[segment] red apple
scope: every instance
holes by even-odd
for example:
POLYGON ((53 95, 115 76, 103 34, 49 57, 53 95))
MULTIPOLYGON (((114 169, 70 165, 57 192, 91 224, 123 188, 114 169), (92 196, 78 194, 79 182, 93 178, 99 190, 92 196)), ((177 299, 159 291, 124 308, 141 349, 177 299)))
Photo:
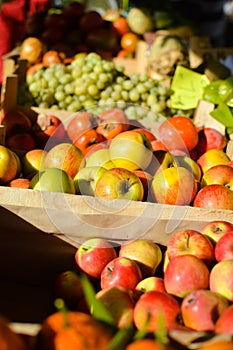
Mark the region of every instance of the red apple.
POLYGON ((209 276, 210 272, 206 264, 202 260, 195 256, 190 254, 184 255, 179 255, 170 260, 168 264, 164 273, 164 280, 165 288, 167 292, 178 297, 183 298, 189 293, 194 290, 201 289, 207 289, 209 285, 209 276))
POLYGON ((215 257, 218 262, 225 260, 233 260, 233 231, 231 232, 225 233, 218 241, 216 244, 215 249, 215 257))
POLYGON ((211 149, 224 149, 227 143, 227 140, 225 136, 216 129, 211 127, 204 127, 198 131, 198 142, 195 148, 196 148, 198 152, 200 155, 211 149))
POLYGON ((213 292, 207 289, 201 289, 190 292, 182 301, 181 304, 181 313, 183 321, 185 326, 199 332, 214 331, 216 321, 222 313, 226 310, 229 305, 228 300, 220 294, 213 292))
POLYGON ((9 182, 14 179, 17 175, 18 167, 18 163, 13 151, 12 151, 8 148, 2 145, 0 145, 0 185, 3 185, 9 182))
POLYGON ((216 243, 225 233, 233 231, 233 223, 223 220, 213 220, 204 225, 200 230, 200 232, 208 237, 212 240, 212 242, 216 244, 216 243))
POLYGON ((151 184, 151 190, 152 196, 156 202, 161 204, 184 205, 189 205, 194 198, 198 190, 197 183, 193 175, 190 171, 183 167, 172 167, 159 172, 154 177, 151 184))
POLYGON ((212 291, 220 294, 227 298, 228 300, 233 301, 233 283, 232 279, 233 273, 233 260, 222 260, 224 261, 217 262, 213 267, 210 272, 209 283, 209 287, 212 291))
POLYGON ((64 301, 66 306, 70 309, 77 309, 79 302, 83 297, 84 296, 81 279, 77 272, 73 270, 67 270, 62 272, 56 277, 53 290, 54 290, 54 297, 57 298, 62 298, 64 301))
POLYGON ((140 296, 135 305, 134 312, 134 322, 137 329, 140 330, 145 328, 148 332, 154 332, 158 330, 161 324, 162 324, 165 329, 169 330, 176 327, 178 323, 178 317, 180 314, 180 304, 173 296, 163 292, 157 291, 147 291, 140 296))
POLYGON ((196 195, 194 199, 193 204, 194 207, 207 208, 222 209, 229 210, 233 210, 233 191, 223 185, 219 184, 212 184, 204 187, 199 190, 196 195))
POLYGON ((145 170, 149 165, 151 161, 152 157, 152 148, 151 143, 147 136, 143 133, 135 129, 122 132, 114 137, 111 141, 109 146, 110 158, 117 168, 118 167, 125 168, 132 171, 133 170, 140 169, 145 170))
POLYGON ((106 288, 101 290, 96 293, 96 298, 102 302, 106 308, 110 313, 115 321, 117 327, 121 328, 125 328, 129 326, 133 323, 133 312, 135 304, 132 291, 131 289, 121 286, 111 286, 113 287, 106 288))
POLYGON ((144 189, 141 181, 137 175, 131 171, 124 168, 112 168, 106 170, 98 180, 96 183, 95 194, 96 197, 99 197, 115 199, 125 199, 129 200, 142 201, 144 194, 144 189))
POLYGON ((232 319, 233 321, 233 304, 230 304, 226 310, 224 310, 224 311, 217 320, 215 326, 214 332, 217 334, 228 334, 233 335, 233 324, 232 319))
POLYGON ((212 167, 205 172, 202 177, 201 184, 202 187, 212 184, 219 184, 223 185, 232 190, 233 190, 233 167, 232 167, 227 164, 221 164, 212 167))
POLYGON ((13 134, 7 137, 5 141, 5 146, 13 150, 22 151, 28 151, 34 149, 36 145, 35 139, 33 135, 29 132, 21 132, 19 133, 13 134))
POLYGON ((142 293, 144 293, 148 291, 153 290, 162 292, 166 292, 164 284, 164 279, 161 277, 155 276, 151 276, 143 279, 136 285, 135 290, 136 291, 142 293))
POLYGON ((82 168, 85 164, 85 158, 83 152, 77 147, 69 143, 60 143, 55 146, 47 152, 47 154, 45 158, 44 165, 45 169, 50 168, 59 168, 67 172, 71 177, 73 179, 81 167, 82 168))
POLYGON ((101 273, 100 280, 100 284, 102 289, 114 286, 123 286, 134 290, 136 286, 142 278, 142 274, 139 267, 135 261, 125 257, 117 257, 109 262, 104 268, 101 273))
POLYGON ((94 278, 100 278, 101 273, 105 266, 111 261, 117 257, 116 251, 113 245, 108 241, 104 239, 100 238, 90 238, 83 242, 79 247, 76 252, 75 256, 75 260, 77 264, 81 269, 83 271, 90 276, 94 278))
POLYGON ((162 253, 161 249, 158 244, 150 240, 142 239, 137 239, 133 240, 127 241, 121 244, 119 252, 119 256, 129 258, 137 262, 141 270, 143 278, 148 277, 154 275, 157 268, 162 260, 162 253))
POLYGON ((233 260, 222 260, 224 261, 217 262, 213 267, 210 272, 209 281, 209 286, 210 290, 218 293, 222 295, 232 302, 233 300, 233 278, 232 280, 233 272, 233 260))
POLYGON ((169 239, 167 245, 167 249, 168 259, 170 260, 179 255, 190 254, 194 255, 205 262, 209 267, 213 264, 215 256, 214 253, 214 247, 210 240, 205 236, 201 233, 195 230, 190 229, 188 230, 183 230, 175 232, 169 239))
POLYGON ((230 160, 229 156, 226 154, 224 150, 220 149, 210 149, 201 155, 197 160, 197 162, 201 168, 203 173, 207 172, 205 171, 214 166, 222 164, 227 164, 230 160))
POLYGON ((153 177, 151 174, 145 171, 141 170, 136 170, 132 171, 138 176, 142 183, 144 190, 144 195, 142 199, 142 201, 147 201, 150 197, 150 190, 151 184, 153 177))

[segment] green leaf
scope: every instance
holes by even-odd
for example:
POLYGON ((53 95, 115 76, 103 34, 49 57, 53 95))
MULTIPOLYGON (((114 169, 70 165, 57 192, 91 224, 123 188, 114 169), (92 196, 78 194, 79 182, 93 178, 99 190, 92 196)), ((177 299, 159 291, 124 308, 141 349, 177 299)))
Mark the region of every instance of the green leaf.
POLYGON ((107 350, 124 350, 126 346, 131 340, 135 331, 133 326, 129 326, 131 327, 119 329, 118 331, 112 339, 110 343, 108 345, 106 349, 107 350))
POLYGON ((212 117, 219 121, 221 123, 226 127, 229 128, 233 128, 233 116, 230 108, 223 102, 220 102, 217 107, 210 113, 212 117))
POLYGON ((81 274, 81 280, 85 298, 88 305, 90 309, 91 313, 94 318, 106 323, 112 326, 116 327, 116 323, 112 316, 108 310, 101 301, 96 298, 96 292, 88 278, 87 275, 83 274, 82 276, 81 274))

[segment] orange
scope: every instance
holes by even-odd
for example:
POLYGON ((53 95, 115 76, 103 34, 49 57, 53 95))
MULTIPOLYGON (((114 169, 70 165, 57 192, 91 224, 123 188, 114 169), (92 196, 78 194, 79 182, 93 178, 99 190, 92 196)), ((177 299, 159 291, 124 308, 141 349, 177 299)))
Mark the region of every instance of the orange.
POLYGON ((165 350, 165 346, 162 345, 157 342, 153 339, 145 338, 138 340, 131 343, 126 347, 126 350, 165 350))
POLYGON ((233 350, 233 341, 227 340, 219 340, 212 343, 206 344, 204 344, 198 348, 196 349, 199 350, 233 350))
POLYGON ((112 330, 104 324, 94 318, 90 315, 82 312, 74 311, 69 311, 65 314, 58 311, 48 316, 44 321, 42 325, 39 337, 39 348, 48 350, 73 349, 77 349, 81 350, 85 349, 94 350, 105 350, 112 338, 114 334, 112 330), (84 344, 82 348, 80 344, 84 344))
POLYGON ((137 44, 139 40, 139 36, 134 33, 130 32, 126 32, 121 38, 120 44, 122 49, 127 50, 129 52, 135 52, 136 50, 137 44))
POLYGON ((113 27, 116 31, 119 36, 123 36, 125 34, 130 31, 127 20, 125 17, 120 17, 122 16, 118 17, 112 21, 112 25, 113 27))

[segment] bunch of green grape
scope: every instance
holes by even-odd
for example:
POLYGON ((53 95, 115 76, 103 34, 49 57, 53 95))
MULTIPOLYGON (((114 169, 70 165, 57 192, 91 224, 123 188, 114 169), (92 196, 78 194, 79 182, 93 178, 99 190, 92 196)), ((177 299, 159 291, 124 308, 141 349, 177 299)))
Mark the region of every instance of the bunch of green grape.
POLYGON ((169 100, 171 93, 170 87, 165 86, 158 80, 150 78, 147 74, 142 74, 134 73, 129 77, 124 74, 124 68, 120 66, 116 66, 113 61, 104 60, 101 56, 93 52, 88 54, 77 55, 73 61, 67 65, 61 64, 52 64, 47 68, 43 67, 33 74, 27 76, 27 89, 21 89, 23 96, 19 96, 19 101, 24 104, 30 104, 43 108, 65 110, 75 112, 83 109, 87 110, 98 106, 98 111, 102 109, 106 106, 111 107, 118 106, 125 109, 130 119, 140 119, 146 116, 150 109, 150 117, 156 119, 158 114, 171 114, 172 112, 169 108, 169 100))

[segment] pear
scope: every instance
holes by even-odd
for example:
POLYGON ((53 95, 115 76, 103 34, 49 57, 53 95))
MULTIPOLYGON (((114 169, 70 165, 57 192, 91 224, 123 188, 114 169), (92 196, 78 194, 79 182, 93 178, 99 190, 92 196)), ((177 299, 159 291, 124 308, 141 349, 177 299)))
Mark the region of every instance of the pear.
POLYGON ((146 32, 152 31, 154 27, 153 20, 150 14, 147 9, 132 7, 129 11, 127 16, 127 20, 129 27, 131 31, 139 35, 141 35, 145 33, 146 32))

